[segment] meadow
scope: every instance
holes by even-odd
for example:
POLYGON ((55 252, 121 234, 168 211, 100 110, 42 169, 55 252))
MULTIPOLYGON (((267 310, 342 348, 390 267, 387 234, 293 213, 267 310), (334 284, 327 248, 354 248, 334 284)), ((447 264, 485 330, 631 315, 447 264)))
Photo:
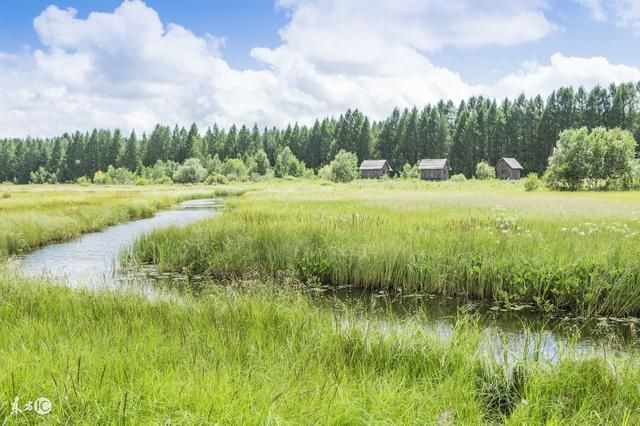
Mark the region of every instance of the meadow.
POLYGON ((136 262, 156 264, 161 270, 235 279, 255 274, 271 276, 285 270, 311 285, 349 286, 417 292, 512 304, 534 303, 543 309, 566 309, 582 315, 640 315, 640 269, 638 263, 638 248, 640 241, 640 194, 633 192, 525 192, 519 182, 498 182, 430 183, 393 180, 385 182, 357 182, 349 184, 279 183, 227 200, 225 214, 179 230, 169 228, 155 232, 137 242, 134 253, 136 262))

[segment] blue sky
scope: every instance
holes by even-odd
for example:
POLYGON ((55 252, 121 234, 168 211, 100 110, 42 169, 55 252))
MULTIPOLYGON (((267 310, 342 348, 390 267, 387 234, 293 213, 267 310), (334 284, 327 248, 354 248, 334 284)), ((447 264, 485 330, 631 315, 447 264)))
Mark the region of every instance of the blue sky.
POLYGON ((319 116, 336 115, 348 108, 359 108, 376 118, 382 118, 396 106, 422 105, 443 98, 458 100, 476 94, 498 97, 549 93, 561 85, 589 86, 640 80, 640 0, 447 0, 277 0, 201 1, 135 0, 38 0, 0 2, 0 111, 0 136, 49 135, 72 129, 96 126, 147 129, 157 122, 229 125, 240 122, 279 125, 292 121, 308 122, 319 116))
MULTIPOLYGON (((202 34, 206 32, 226 38, 225 57, 235 66, 244 68, 255 66, 255 62, 249 55, 249 50, 257 45, 272 47, 279 43, 278 29, 287 23, 286 14, 272 2, 263 0, 205 1, 201 0, 181 0, 177 2, 168 0, 151 0, 146 3, 155 9, 165 21, 179 24, 187 27, 196 33, 202 34)), ((55 4, 62 8, 73 8, 77 10, 80 17, 86 17, 90 12, 97 11, 111 12, 123 1, 105 0, 80 1, 54 0, 40 0, 18 1, 0 1, 0 51, 18 52, 26 46, 41 46, 38 37, 33 27, 33 19, 41 13, 48 5, 55 4)))

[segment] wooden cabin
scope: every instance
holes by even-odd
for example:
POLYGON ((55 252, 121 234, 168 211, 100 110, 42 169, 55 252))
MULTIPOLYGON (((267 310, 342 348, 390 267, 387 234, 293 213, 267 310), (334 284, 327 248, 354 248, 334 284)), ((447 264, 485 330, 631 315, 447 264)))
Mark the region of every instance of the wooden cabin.
POLYGON ((385 177, 390 175, 393 171, 389 164, 387 160, 364 160, 361 164, 359 169, 361 174, 361 179, 372 179, 385 177))
POLYGON ((420 161, 418 168, 419 168, 421 175, 421 179, 426 180, 448 180, 451 170, 452 170, 449 164, 448 159, 424 159, 420 161))
POLYGON ((496 175, 498 179, 511 180, 517 180, 521 178, 521 173, 524 169, 516 159, 512 158, 501 158, 496 165, 496 175))

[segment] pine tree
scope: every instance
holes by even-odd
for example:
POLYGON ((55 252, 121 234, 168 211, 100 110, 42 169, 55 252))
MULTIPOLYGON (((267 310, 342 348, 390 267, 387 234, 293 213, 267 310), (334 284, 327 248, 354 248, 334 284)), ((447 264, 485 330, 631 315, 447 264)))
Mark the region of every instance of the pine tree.
POLYGON ((135 131, 132 131, 131 134, 127 140, 125 147, 120 158, 118 166, 123 167, 132 172, 136 171, 138 164, 138 142, 135 131))

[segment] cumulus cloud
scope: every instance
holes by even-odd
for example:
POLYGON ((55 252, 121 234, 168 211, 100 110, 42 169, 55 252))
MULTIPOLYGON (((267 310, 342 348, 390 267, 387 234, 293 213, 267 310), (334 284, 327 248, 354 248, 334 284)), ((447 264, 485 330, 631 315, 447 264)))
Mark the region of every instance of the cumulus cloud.
POLYGON ((623 83, 633 81, 640 81, 640 69, 634 67, 618 64, 613 64, 603 57, 596 57, 588 58, 564 56, 560 53, 556 53, 551 56, 549 65, 544 65, 528 63, 524 64, 521 71, 508 75, 491 87, 486 87, 485 91, 498 95, 522 92, 529 96, 549 93, 560 86, 581 86, 589 88, 598 85, 606 85, 610 83, 623 83))
POLYGON ((282 43, 274 49, 256 47, 250 52, 262 66, 247 70, 234 69, 224 60, 224 39, 209 34, 197 35, 181 25, 163 23, 157 12, 140 0, 126 0, 112 13, 92 13, 80 19, 75 10, 50 6, 34 19, 34 27, 43 47, 23 55, 0 54, 0 136, 53 135, 67 131, 97 127, 149 130, 156 122, 188 124, 194 121, 201 125, 242 123, 279 126, 293 121, 310 122, 317 117, 339 114, 348 108, 359 108, 375 118, 385 117, 393 107, 419 105, 445 98, 459 100, 474 94, 513 96, 523 92, 544 94, 562 84, 589 85, 640 79, 638 69, 610 63, 605 58, 576 58, 555 54, 547 65, 527 63, 518 71, 491 85, 469 85, 457 72, 432 64, 428 55, 442 48, 513 45, 535 41, 554 31, 556 26, 545 17, 545 0, 498 0, 480 9, 470 0, 449 1, 383 0, 372 2, 361 0, 280 0, 277 4, 288 12, 289 22, 280 32, 282 43))

